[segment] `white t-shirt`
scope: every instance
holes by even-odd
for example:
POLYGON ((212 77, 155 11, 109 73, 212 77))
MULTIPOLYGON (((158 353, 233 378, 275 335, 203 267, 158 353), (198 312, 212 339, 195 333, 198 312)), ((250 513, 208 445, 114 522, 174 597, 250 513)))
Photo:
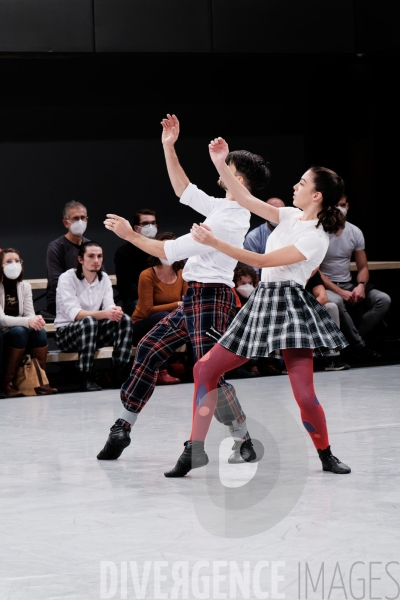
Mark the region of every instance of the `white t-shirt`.
POLYGON ((346 221, 344 229, 339 236, 331 235, 328 249, 321 266, 321 272, 327 276, 332 282, 341 283, 347 282, 352 280, 352 275, 350 271, 350 263, 353 252, 365 249, 365 240, 362 231, 356 226, 346 221))
POLYGON ((279 224, 269 236, 266 245, 266 252, 277 250, 287 246, 294 245, 307 259, 297 263, 285 266, 262 268, 261 281, 266 282, 274 282, 290 280, 295 281, 304 286, 311 275, 312 271, 319 266, 323 259, 327 250, 329 242, 329 234, 323 230, 322 224, 316 229, 317 220, 301 221, 303 213, 300 209, 292 207, 281 207, 279 211, 279 224))
MULTIPOLYGON (((166 240, 164 250, 169 262, 173 262, 187 258, 182 274, 184 280, 188 282, 193 281, 203 283, 221 283, 234 288, 233 273, 238 260, 229 257, 209 246, 195 242, 190 233, 173 240, 166 240)), ((190 183, 185 190, 180 199, 181 203, 186 204, 207 218, 198 220, 210 226, 214 235, 222 240, 242 249, 245 236, 250 226, 250 212, 236 202, 221 198, 212 197, 198 189, 196 185, 190 183)))

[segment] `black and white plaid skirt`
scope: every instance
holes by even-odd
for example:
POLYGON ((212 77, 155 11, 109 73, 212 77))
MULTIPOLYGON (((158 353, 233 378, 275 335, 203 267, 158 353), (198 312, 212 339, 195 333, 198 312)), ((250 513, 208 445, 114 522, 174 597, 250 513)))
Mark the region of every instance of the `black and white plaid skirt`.
POLYGON ((270 283, 260 282, 255 290, 241 309, 227 330, 219 340, 220 344, 235 354, 249 358, 277 356, 280 349, 295 348, 308 348, 313 350, 317 356, 323 356, 333 350, 338 351, 348 346, 348 342, 324 308, 315 297, 295 281, 271 282, 270 283))

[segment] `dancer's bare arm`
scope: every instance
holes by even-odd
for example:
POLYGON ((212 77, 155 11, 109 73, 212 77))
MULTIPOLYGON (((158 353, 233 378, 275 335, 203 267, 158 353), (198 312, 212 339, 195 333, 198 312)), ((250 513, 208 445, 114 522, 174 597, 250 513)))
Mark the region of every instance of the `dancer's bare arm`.
POLYGON ((162 128, 162 142, 166 161, 167 169, 173 189, 178 197, 181 197, 184 191, 190 182, 180 163, 175 150, 175 144, 179 136, 180 129, 179 122, 176 116, 168 114, 161 122, 162 128))
POLYGON ((124 218, 114 214, 107 214, 104 223, 105 227, 123 239, 131 243, 150 255, 160 258, 167 259, 164 249, 164 241, 147 238, 144 236, 134 231, 128 220, 124 219, 124 218))
POLYGON ((279 209, 260 200, 251 194, 244 185, 242 185, 226 163, 225 160, 229 152, 229 148, 227 143, 223 138, 219 137, 211 141, 209 145, 210 156, 222 180, 227 187, 233 198, 242 206, 246 208, 251 212, 260 216, 272 222, 279 223, 279 209))
POLYGON ((306 257, 293 245, 287 246, 281 249, 264 254, 259 254, 234 246, 215 237, 209 227, 203 224, 193 224, 191 231, 193 238, 200 243, 208 245, 225 254, 239 261, 259 269, 266 267, 272 267, 289 265, 306 260, 306 257))

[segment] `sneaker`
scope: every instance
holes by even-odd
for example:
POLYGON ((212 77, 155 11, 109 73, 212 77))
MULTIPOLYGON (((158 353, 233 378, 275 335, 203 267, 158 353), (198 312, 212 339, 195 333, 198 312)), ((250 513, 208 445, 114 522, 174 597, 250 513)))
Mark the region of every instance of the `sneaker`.
POLYGON ((342 361, 335 357, 326 357, 325 360, 325 365, 324 370, 327 371, 335 371, 348 370, 351 366, 346 363, 342 362, 342 361))

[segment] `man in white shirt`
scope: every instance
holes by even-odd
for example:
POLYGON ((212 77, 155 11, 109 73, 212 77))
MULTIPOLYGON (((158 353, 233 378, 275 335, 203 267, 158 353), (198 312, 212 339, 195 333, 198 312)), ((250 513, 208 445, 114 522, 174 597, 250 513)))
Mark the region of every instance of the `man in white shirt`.
MULTIPOLYGON (((366 345, 365 338, 383 319, 390 307, 391 299, 387 294, 375 288, 375 286, 369 283, 369 271, 364 236, 360 229, 346 220, 344 228, 331 237, 328 249, 320 268, 324 285, 327 290, 328 300, 337 304, 340 318, 340 327, 350 344, 349 349, 352 357, 358 360, 376 361, 381 358, 380 354, 366 345), (353 254, 357 269, 356 280, 354 282, 350 268, 350 264, 353 254), (358 313, 359 321, 356 326, 354 319, 358 313)), ((343 196, 337 206, 346 216, 350 205, 346 196, 343 196)))
MULTIPOLYGON (((188 343, 192 346, 194 363, 205 354, 215 343, 215 339, 207 334, 211 327, 223 334, 237 313, 234 293, 233 272, 237 261, 197 242, 188 234, 175 240, 161 241, 147 238, 133 231, 128 221, 116 215, 107 215, 105 227, 150 254, 171 262, 188 258, 183 271, 183 277, 189 284, 182 306, 163 319, 139 342, 131 375, 121 387, 121 399, 123 406, 121 416, 111 428, 109 437, 103 449, 96 457, 100 460, 113 460, 120 456, 124 448, 130 444, 130 429, 153 392, 159 369, 182 344, 188 343)), ((205 221, 218 236, 241 248, 250 223, 250 212, 238 205, 231 196, 222 181, 217 181, 225 192, 225 198, 210 197, 191 183, 180 164, 175 151, 175 144, 179 135, 179 122, 175 116, 168 115, 162 122, 163 131, 162 140, 168 173, 175 192, 181 201, 206 217, 205 221)), ((246 419, 232 386, 221 377, 219 383, 217 407, 214 416, 222 423, 228 426, 231 434, 235 441, 229 462, 234 463, 254 460, 256 456, 246 424, 246 419)), ((230 152, 227 160, 230 167, 242 184, 253 190, 264 188, 271 176, 268 167, 263 158, 246 151, 230 152)), ((193 468, 203 466, 204 453, 187 441, 184 449, 192 456, 193 468)), ((181 477, 187 473, 177 469, 164 474, 168 477, 181 477)))
POLYGON ((78 263, 77 268, 72 268, 60 275, 56 291, 57 311, 54 325, 56 329, 55 342, 62 351, 79 353, 78 369, 80 374, 80 391, 98 391, 102 388, 95 383, 93 371, 95 350, 99 348, 112 345, 114 349, 112 359, 113 364, 112 377, 114 387, 119 387, 126 378, 132 347, 132 323, 130 318, 114 303, 112 285, 108 275, 102 270, 103 254, 101 246, 92 240, 81 244, 77 257, 78 263))

